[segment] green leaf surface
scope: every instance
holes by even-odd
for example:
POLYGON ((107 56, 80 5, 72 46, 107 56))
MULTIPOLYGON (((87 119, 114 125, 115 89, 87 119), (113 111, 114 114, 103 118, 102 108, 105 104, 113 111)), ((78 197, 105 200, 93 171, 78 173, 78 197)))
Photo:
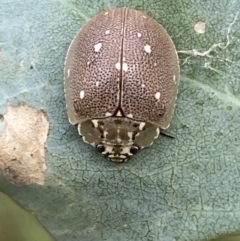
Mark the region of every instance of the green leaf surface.
POLYGON ((48 168, 45 177, 45 186, 33 185, 21 187, 14 186, 0 177, 0 190, 8 194, 28 209, 32 210, 40 221, 58 241, 66 241, 78 240, 85 241, 96 240, 123 241, 127 240, 158 241, 194 241, 212 238, 222 234, 240 231, 240 84, 239 76, 240 66, 240 2, 236 0, 152 0, 146 1, 134 0, 130 1, 100 0, 96 1, 70 0, 25 0, 0 0, 0 114, 5 114, 7 102, 16 105, 20 102, 25 102, 32 107, 45 110, 49 118, 50 128, 46 148, 47 152, 46 160, 48 168), (107 161, 93 148, 83 142, 75 127, 68 122, 63 89, 63 75, 64 61, 68 47, 76 32, 83 24, 100 11, 121 5, 143 10, 160 22, 167 30, 179 51, 181 70, 181 77, 177 104, 171 125, 166 133, 175 136, 174 140, 163 135, 150 147, 140 152, 127 163, 118 165, 107 161), (206 32, 198 35, 193 28, 198 21, 206 22, 206 32))
POLYGON ((0 240, 3 241, 53 241, 53 239, 39 223, 34 216, 19 206, 12 200, 6 195, 0 192, 0 240))

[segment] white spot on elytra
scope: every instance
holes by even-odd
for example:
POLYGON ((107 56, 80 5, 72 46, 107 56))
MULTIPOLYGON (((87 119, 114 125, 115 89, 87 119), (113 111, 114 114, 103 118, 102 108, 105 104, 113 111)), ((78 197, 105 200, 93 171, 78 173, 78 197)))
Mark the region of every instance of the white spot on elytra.
POLYGON ((161 93, 160 92, 156 92, 155 97, 158 101, 160 99, 161 93))
POLYGON ((84 90, 83 90, 81 91, 80 92, 80 99, 83 99, 84 97, 84 93, 85 95, 84 90))
MULTIPOLYGON (((127 72, 128 68, 128 67, 127 63, 123 63, 122 66, 123 71, 127 72)), ((115 64, 116 69, 119 71, 120 71, 121 65, 119 62, 115 64)))
POLYGON ((91 62, 89 61, 88 60, 87 65, 90 65, 91 62))
POLYGON ((108 112, 106 112, 105 115, 107 117, 111 116, 112 114, 108 112))
POLYGON ((116 115, 117 116, 122 116, 121 111, 119 110, 116 115))
POLYGON ((104 15, 108 15, 108 11, 107 13, 106 11, 104 15))
POLYGON ((127 64, 125 63, 124 62, 122 67, 123 71, 127 72, 128 68, 127 64))
POLYGON ((138 38, 139 38, 143 35, 141 33, 137 33, 138 38))
POLYGON ((99 81, 96 81, 96 87, 99 87, 99 81))
POLYGON ((144 17, 146 20, 147 17, 143 15, 143 19, 144 17))
POLYGON ((132 114, 128 114, 127 117, 132 118, 133 118, 133 115, 132 114))
POLYGON ((106 30, 105 33, 106 34, 110 34, 110 30, 106 30))
POLYGON ((120 63, 119 62, 115 64, 116 69, 119 71, 120 71, 120 63))
POLYGON ((154 65, 155 66, 158 64, 155 62, 154 65))
POLYGON ((103 43, 99 43, 95 45, 94 44, 94 48, 95 52, 99 52, 100 48, 101 50, 102 44, 103 43))
POLYGON ((68 69, 67 74, 68 78, 70 75, 70 69, 68 69))
POLYGON ((147 44, 144 46, 144 50, 148 53, 151 53, 151 46, 147 44))
POLYGON ((142 84, 141 87, 144 88, 146 87, 145 84, 142 84))
POLYGON ((145 122, 141 122, 139 126, 139 130, 142 130, 143 128, 146 124, 145 122))

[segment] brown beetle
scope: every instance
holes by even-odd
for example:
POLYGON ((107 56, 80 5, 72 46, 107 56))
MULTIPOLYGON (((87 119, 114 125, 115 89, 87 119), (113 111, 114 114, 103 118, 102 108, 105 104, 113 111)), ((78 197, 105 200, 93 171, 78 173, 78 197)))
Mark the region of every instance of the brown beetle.
POLYGON ((164 28, 156 21, 141 11, 125 8, 116 8, 99 14, 80 29, 70 45, 67 55, 65 66, 65 89, 68 115, 71 124, 78 124, 78 130, 84 141, 96 147, 107 158, 115 162, 125 162, 140 149, 151 145, 159 135, 161 129, 165 129, 169 126, 173 113, 177 96, 179 77, 179 66, 177 54, 173 42, 164 28))

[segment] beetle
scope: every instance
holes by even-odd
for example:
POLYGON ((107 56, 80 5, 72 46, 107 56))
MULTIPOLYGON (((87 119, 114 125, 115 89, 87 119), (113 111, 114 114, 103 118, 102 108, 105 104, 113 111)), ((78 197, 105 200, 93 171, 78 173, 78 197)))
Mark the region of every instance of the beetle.
POLYGON ((170 37, 164 28, 155 20, 143 12, 134 9, 124 8, 116 8, 98 14, 79 30, 68 50, 65 63, 64 78, 64 83, 67 111, 70 123, 78 126, 78 131, 85 141, 93 146, 108 159, 114 162, 125 162, 142 148, 152 145, 153 141, 159 136, 160 131, 168 128, 173 115, 177 95, 179 79, 179 64, 176 49, 170 37))

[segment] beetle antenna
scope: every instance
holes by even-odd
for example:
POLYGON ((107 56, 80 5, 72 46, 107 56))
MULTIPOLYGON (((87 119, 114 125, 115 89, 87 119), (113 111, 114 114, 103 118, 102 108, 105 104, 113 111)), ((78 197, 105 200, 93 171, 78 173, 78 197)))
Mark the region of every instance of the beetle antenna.
POLYGON ((169 134, 162 132, 160 132, 161 135, 174 139, 175 139, 175 137, 169 134))

